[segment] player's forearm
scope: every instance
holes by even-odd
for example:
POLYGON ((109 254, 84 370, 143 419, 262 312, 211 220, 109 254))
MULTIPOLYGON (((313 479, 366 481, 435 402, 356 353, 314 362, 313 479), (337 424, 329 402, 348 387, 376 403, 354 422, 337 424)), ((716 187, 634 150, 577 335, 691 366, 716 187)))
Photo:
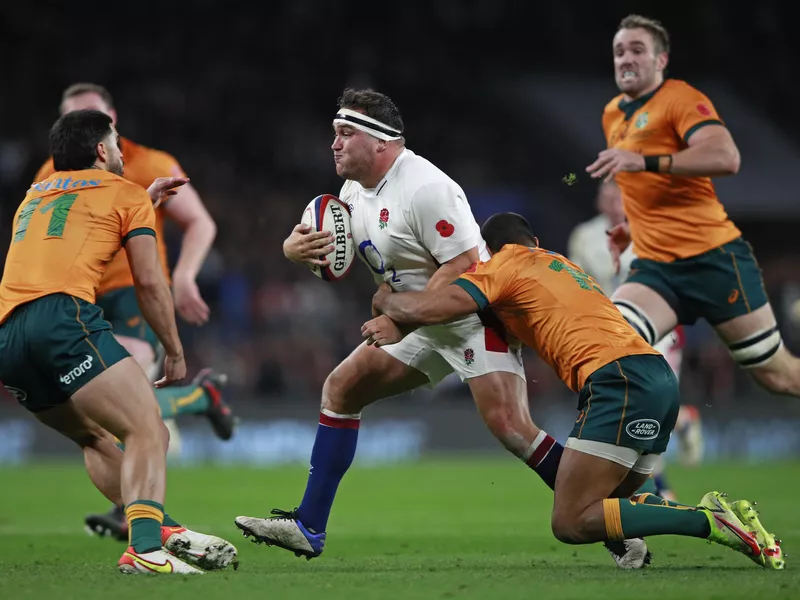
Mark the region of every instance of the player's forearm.
POLYGON ((195 281, 216 236, 216 225, 212 219, 199 219, 191 223, 184 231, 180 254, 173 273, 173 279, 187 279, 191 281, 195 281))
POLYGON ((740 164, 740 153, 734 144, 705 143, 689 147, 682 151, 672 155, 672 165, 670 171, 673 175, 702 177, 713 177, 737 174, 740 164))
POLYGON ((424 290, 429 291, 443 288, 452 283, 469 268, 469 263, 465 266, 458 264, 452 264, 446 263, 439 267, 433 275, 426 286, 424 290))
POLYGON ((168 355, 175 356, 182 354, 182 345, 178 334, 172 295, 165 279, 161 276, 159 280, 135 286, 138 302, 144 318, 154 331, 159 340, 164 347, 168 355))
POLYGON ((377 307, 381 312, 387 316, 398 325, 409 326, 416 326, 428 324, 425 320, 430 318, 429 310, 426 310, 424 299, 425 292, 407 292, 402 294, 398 293, 385 295, 382 300, 378 302, 377 307))

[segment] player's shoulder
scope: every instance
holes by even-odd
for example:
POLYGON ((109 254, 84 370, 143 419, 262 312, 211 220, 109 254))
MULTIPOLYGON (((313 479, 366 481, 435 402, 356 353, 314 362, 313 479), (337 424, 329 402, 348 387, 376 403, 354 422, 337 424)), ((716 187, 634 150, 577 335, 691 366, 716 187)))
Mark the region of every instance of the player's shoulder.
POLYGON ((667 79, 662 86, 662 93, 660 94, 664 99, 679 98, 689 96, 695 97, 698 95, 704 95, 703 92, 696 87, 683 80, 675 79, 667 79))
POLYGON ((416 196, 418 191, 428 188, 442 189, 447 188, 458 194, 463 194, 459 185, 443 171, 429 160, 406 149, 406 153, 398 169, 398 177, 405 192, 410 199, 416 196))
POLYGON ((621 113, 619 106, 624 97, 625 96, 621 93, 612 98, 605 106, 603 112, 603 117, 609 116, 613 116, 621 113))
POLYGON ((118 202, 127 204, 144 202, 153 203, 147 191, 139 185, 121 176, 106 171, 102 178, 106 188, 115 198, 118 202))

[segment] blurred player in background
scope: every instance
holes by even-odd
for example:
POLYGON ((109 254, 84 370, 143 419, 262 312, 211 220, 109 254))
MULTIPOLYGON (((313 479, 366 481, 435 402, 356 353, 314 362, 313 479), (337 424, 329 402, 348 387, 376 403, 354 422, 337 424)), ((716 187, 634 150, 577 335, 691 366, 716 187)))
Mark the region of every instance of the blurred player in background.
MULTIPOLYGON (((631 262, 635 257, 630 247, 619 256, 620 269, 616 269, 609 245, 608 231, 625 221, 621 193, 614 181, 600 183, 597 194, 597 207, 599 215, 575 227, 568 241, 568 258, 595 279, 609 297, 628 275, 631 262)), ((703 444, 700 417, 696 407, 682 404, 674 432, 678 439, 682 462, 696 465, 702 458, 703 444)), ((665 357, 679 379, 683 355, 684 335, 682 327, 678 326, 653 347, 665 357)), ((672 501, 675 497, 665 477, 663 460, 659 460, 653 473, 657 494, 672 501)))
POLYGON ((202 574, 196 567, 223 568, 236 558, 236 548, 220 538, 189 531, 164 513, 168 431, 161 421, 152 386, 138 364, 111 333, 111 324, 103 319, 103 311, 94 303, 98 286, 107 266, 124 245, 127 249, 134 286, 143 314, 166 351, 164 377, 155 384, 159 388, 184 379, 187 369, 176 325, 173 301, 158 255, 153 204, 170 196, 171 189, 189 181, 181 177, 160 178, 147 190, 122 178, 124 166, 117 133, 109 116, 95 110, 80 110, 62 116, 51 129, 50 142, 55 168, 53 175, 33 185, 17 211, 0 290, 0 378, 18 401, 41 421, 77 443, 83 451, 87 471, 94 485, 115 505, 123 506, 131 539, 117 566, 124 573, 202 574), (126 445, 124 453, 116 445, 114 435, 126 445))
POLYGON ((752 249, 725 212, 710 178, 738 173, 740 162, 739 150, 708 97, 685 82, 663 77, 669 58, 669 35, 660 22, 633 14, 622 20, 613 41, 615 76, 621 94, 606 105, 602 122, 608 146, 586 170, 596 179, 614 179, 621 189, 626 220, 610 230, 615 265, 632 240, 636 257, 631 263, 628 277, 615 292, 612 298, 631 325, 651 344, 655 344, 680 324, 691 324, 702 318, 709 322, 728 347, 734 360, 749 372, 757 382, 774 393, 800 397, 800 361, 785 348, 752 249))
MULTIPOLYGON (((401 326, 428 326, 450 322, 490 307, 511 334, 535 350, 571 390, 579 394, 578 417, 567 442, 558 471, 552 517, 553 534, 564 543, 622 542, 626 538, 671 534, 702 538, 735 549, 767 569, 785 568, 779 541, 765 531, 749 501, 727 502, 724 494, 708 492, 697 507, 677 504, 651 494, 634 495, 652 472, 659 455, 665 451, 679 411, 680 399, 678 380, 663 356, 636 333, 592 278, 562 256, 539 247, 527 221, 518 214, 504 213, 490 217, 481 230, 492 259, 478 264, 446 288, 434 291, 395 293, 387 286, 381 286, 372 303, 379 311, 401 326)), ((386 322, 376 318, 362 326, 362 336, 375 345, 396 344, 402 337, 397 327, 387 327, 386 322)))
MULTIPOLYGON (((166 215, 184 230, 181 251, 172 278, 176 311, 188 323, 199 326, 208 322, 209 310, 199 293, 196 278, 216 235, 216 226, 193 187, 186 183, 175 196, 160 203, 156 208, 156 238, 162 267, 169 282, 166 247, 163 237, 163 223, 166 215)), ((140 365, 150 380, 156 380, 160 367, 158 359, 160 348, 156 336, 142 315, 136 298, 133 278, 124 248, 113 259, 100 282, 97 292, 97 305, 103 310, 104 318, 111 323, 115 337, 140 365)), ((205 415, 217 436, 227 441, 234 434, 235 420, 229 407, 223 400, 221 388, 227 378, 209 369, 202 369, 189 386, 161 389, 156 392, 162 416, 171 432, 170 451, 176 454, 180 452, 180 437, 173 418, 186 414, 205 415)), ((157 177, 185 177, 177 161, 167 153, 136 144, 125 137, 120 137, 120 147, 125 159, 125 178, 146 189, 157 177)), ((81 109, 97 110, 108 115, 116 127, 117 116, 112 97, 104 87, 90 83, 80 83, 69 86, 63 93, 60 111, 62 115, 81 109)), ((87 531, 114 537, 122 541, 128 539, 122 506, 116 506, 108 514, 91 514, 86 517, 87 531)), ((54 173, 53 159, 49 158, 34 178, 37 183, 54 173)))

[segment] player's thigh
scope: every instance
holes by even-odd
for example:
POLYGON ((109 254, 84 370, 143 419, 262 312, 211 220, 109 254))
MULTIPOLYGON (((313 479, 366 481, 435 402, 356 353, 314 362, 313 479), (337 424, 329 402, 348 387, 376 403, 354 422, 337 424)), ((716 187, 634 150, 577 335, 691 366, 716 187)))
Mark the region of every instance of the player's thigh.
POLYGON ((80 411, 71 399, 63 404, 35 413, 35 417, 43 424, 59 432, 73 441, 81 447, 91 447, 104 440, 114 443, 114 437, 107 431, 80 411))
POLYGON ((756 312, 769 303, 763 282, 760 268, 749 244, 740 237, 726 244, 700 255, 679 261, 676 266, 679 272, 680 282, 680 292, 686 303, 698 318, 703 318, 715 327, 756 312))
MULTIPOLYGON (((365 342, 359 346, 331 372, 324 384, 322 395, 322 408, 341 414, 357 414, 366 406, 378 400, 397 395, 430 383, 425 373, 395 357, 392 353, 399 344, 382 348, 367 346, 365 342)), ((401 344, 415 334, 411 333, 401 344)))
POLYGON ((655 278, 643 278, 647 273, 636 272, 612 294, 612 300, 628 322, 649 344, 654 345, 677 326, 679 321, 678 313, 679 305, 677 298, 669 289, 666 284, 655 278))
POLYGON ((601 367, 588 378, 580 392, 578 406, 579 414, 565 446, 614 461, 645 474, 651 473, 655 463, 643 466, 638 459, 642 455, 657 455, 665 451, 680 408, 680 397, 678 383, 674 373, 664 358, 657 354, 627 356, 601 367))
POLYGON ((159 409, 152 388, 138 365, 132 357, 127 357, 104 370, 82 386, 72 394, 72 403, 85 415, 123 441, 128 435, 152 434, 163 435, 159 409))

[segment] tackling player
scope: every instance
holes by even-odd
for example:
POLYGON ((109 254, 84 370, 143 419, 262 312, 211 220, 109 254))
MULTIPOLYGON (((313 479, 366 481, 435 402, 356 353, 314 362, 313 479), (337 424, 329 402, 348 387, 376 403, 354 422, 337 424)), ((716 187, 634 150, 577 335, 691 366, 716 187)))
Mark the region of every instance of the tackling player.
POLYGON ((165 375, 155 385, 160 388, 183 379, 186 371, 182 346, 177 332, 172 297, 158 258, 153 203, 169 197, 169 189, 186 183, 186 178, 159 178, 147 191, 123 178, 123 157, 112 118, 98 111, 82 110, 63 115, 50 130, 50 142, 56 173, 31 187, 16 214, 0 290, 0 378, 18 401, 41 421, 77 443, 82 448, 88 474, 99 491, 117 505, 124 505, 131 539, 118 564, 122 573, 201 574, 195 566, 221 569, 236 558, 236 549, 222 539, 188 531, 164 513, 168 432, 162 422, 150 383, 137 363, 111 333, 111 327, 94 301, 96 290, 108 264, 123 246, 127 249, 136 294, 144 316, 166 350, 165 375), (125 453, 116 446, 114 435, 126 445, 125 453))
MULTIPOLYGON (((582 544, 664 534, 698 537, 733 548, 763 567, 781 569, 785 566, 779 541, 765 531, 749 501, 726 502, 724 494, 709 492, 697 507, 679 505, 649 493, 628 497, 639 489, 652 471, 657 457, 665 450, 679 410, 679 391, 676 377, 662 355, 645 342, 627 322, 591 277, 560 255, 540 248, 525 218, 509 212, 490 217, 481 230, 493 258, 459 277, 454 284, 435 291, 396 293, 384 285, 374 297, 374 307, 401 326, 429 326, 451 322, 490 307, 512 335, 534 349, 578 396, 578 417, 566 445, 556 480, 552 527, 555 536, 565 543, 582 544)), ((401 337, 397 329, 379 318, 366 323, 361 330, 369 345, 396 344, 401 337)))
MULTIPOLYGON (((156 207, 156 237, 160 260, 165 276, 169 280, 166 247, 163 237, 163 224, 166 216, 183 230, 182 248, 172 278, 174 299, 177 312, 188 323, 200 326, 208 321, 209 309, 201 297, 195 280, 216 235, 216 226, 196 191, 190 184, 185 184, 173 198, 166 199, 156 207)), ((156 379, 160 366, 157 359, 160 350, 157 338, 139 309, 126 253, 123 248, 113 259, 100 282, 97 294, 97 305, 103 310, 104 318, 111 323, 115 337, 137 361, 150 379, 156 379)), ((224 440, 230 439, 234 432, 235 420, 229 407, 223 400, 220 388, 227 378, 208 369, 202 369, 190 385, 159 389, 156 393, 162 416, 171 432, 170 452, 179 453, 180 439, 174 417, 185 414, 203 415, 208 418, 216 435, 224 440)), ((122 136, 119 144, 126 159, 125 178, 146 189, 158 177, 185 177, 183 171, 175 159, 166 153, 137 144, 122 136)), ((117 117, 112 96, 104 87, 89 82, 70 85, 63 93, 60 111, 62 115, 80 109, 98 110, 110 116, 116 127, 117 117)), ((122 541, 127 540, 128 535, 122 507, 116 505, 106 514, 90 514, 85 519, 87 532, 110 536, 122 541)), ((53 161, 50 157, 40 169, 35 178, 36 183, 42 181, 54 173, 53 161)))
POLYGON ((700 318, 707 320, 727 345, 733 358, 760 384, 774 393, 800 397, 800 361, 784 347, 752 249, 726 214, 710 178, 738 173, 741 156, 730 134, 707 96, 683 81, 663 78, 670 52, 668 33, 658 21, 633 14, 622 20, 613 41, 615 76, 621 94, 606 105, 602 122, 608 146, 586 170, 598 179, 614 178, 621 190, 627 221, 609 231, 616 259, 632 240, 637 258, 632 262, 629 276, 613 295, 613 301, 647 342, 653 345, 679 324, 691 324, 700 318))
MULTIPOLYGON (((630 263, 635 257, 630 247, 619 256, 620 269, 615 269, 614 261, 608 246, 608 231, 625 220, 620 190, 614 181, 600 183, 597 194, 597 206, 599 214, 591 219, 576 226, 568 239, 568 256, 570 261, 578 265, 596 281, 606 294, 612 294, 628 274, 630 263)), ((702 456, 702 437, 699 413, 695 407, 682 404, 674 432, 678 440, 682 460, 687 464, 697 464, 702 456)), ((683 355, 684 333, 680 325, 653 347, 663 354, 679 379, 683 355)), ((664 461, 659 461, 653 473, 657 495, 672 500, 676 500, 664 474, 664 461)))
MULTIPOLYGON (((373 402, 426 385, 433 385, 454 371, 468 384, 479 411, 490 430, 508 450, 532 467, 552 489, 562 447, 530 420, 523 366, 518 349, 510 346, 503 332, 486 326, 473 314, 450 325, 419 328, 396 345, 379 349, 362 344, 329 375, 323 387, 320 422, 311 458, 311 469, 303 499, 296 511, 273 510, 274 518, 236 517, 236 524, 248 536, 311 558, 322 554, 329 515, 339 483, 353 461, 362 410, 373 402)), ((441 170, 405 147, 403 120, 397 107, 387 96, 373 91, 346 89, 333 122, 334 136, 332 147, 337 174, 346 180, 339 198, 350 207, 352 233, 360 258, 370 268, 377 283, 387 283, 397 290, 442 289, 480 258, 489 257, 463 190, 441 170)), ((289 260, 327 266, 332 239, 327 232, 309 233, 309 228, 298 224, 283 246, 289 260)))

